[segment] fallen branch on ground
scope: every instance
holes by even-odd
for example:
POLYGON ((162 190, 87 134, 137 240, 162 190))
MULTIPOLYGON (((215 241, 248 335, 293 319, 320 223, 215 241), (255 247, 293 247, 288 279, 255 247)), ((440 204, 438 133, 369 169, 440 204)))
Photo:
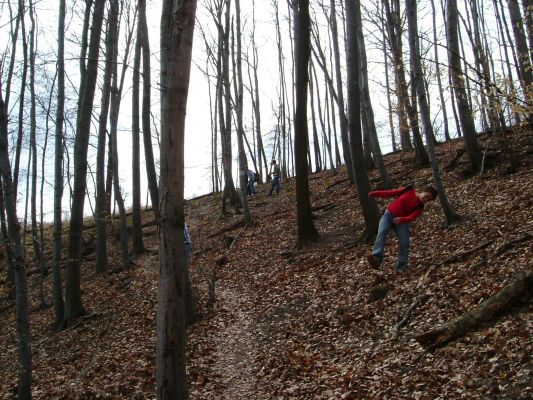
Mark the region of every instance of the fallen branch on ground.
POLYGON ((414 339, 427 350, 432 350, 449 342, 465 335, 469 332, 474 330, 484 323, 491 321, 506 311, 513 305, 517 303, 523 303, 529 300, 533 294, 533 265, 529 265, 525 270, 521 272, 506 286, 497 293, 484 301, 472 310, 463 314, 439 328, 417 335, 414 339))
POLYGON ((509 241, 509 242, 503 244, 496 249, 494 253, 494 256, 498 256, 516 244, 521 243, 529 239, 533 238, 533 234, 529 232, 517 238, 509 241))
POLYGON ((345 182, 349 181, 349 178, 345 178, 337 181, 331 184, 326 187, 326 190, 330 189, 336 186, 345 182))
POLYGON ((245 222, 242 220, 240 220, 236 222, 227 227, 224 228, 208 236, 208 238, 212 238, 217 236, 221 234, 232 230, 241 226, 245 222))
POLYGON ((408 325, 407 324, 414 309, 418 304, 424 302, 429 296, 429 295, 425 293, 416 297, 404 315, 404 316, 396 326, 396 336, 398 336, 400 329, 406 325, 408 325))

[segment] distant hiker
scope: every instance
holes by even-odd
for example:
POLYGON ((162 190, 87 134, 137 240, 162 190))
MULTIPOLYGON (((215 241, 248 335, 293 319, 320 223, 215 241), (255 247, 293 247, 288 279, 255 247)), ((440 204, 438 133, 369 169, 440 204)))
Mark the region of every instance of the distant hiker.
POLYGON ((192 249, 192 243, 189 230, 187 223, 184 223, 184 265, 186 270, 188 270, 190 254, 192 249))
POLYGON ((248 180, 247 185, 247 192, 248 196, 253 196, 256 192, 254 184, 258 179, 258 174, 251 170, 248 170, 247 175, 248 180))
POLYGON ((185 281, 185 305, 186 309, 185 311, 186 325, 188 326, 192 324, 196 318, 195 301, 193 298, 192 286, 191 282, 189 265, 190 263, 190 257, 192 249, 192 243, 187 222, 184 225, 184 259, 185 281))
POLYGON ((271 196, 273 191, 275 190, 277 194, 279 194, 280 188, 280 168, 275 159, 271 161, 271 165, 273 166, 273 173, 272 171, 273 178, 272 185, 269 191, 268 196, 271 196))
POLYGON ((418 193, 411 185, 403 188, 392 190, 377 190, 369 193, 369 197, 377 198, 398 197, 387 208, 380 220, 379 225, 378 232, 372 253, 367 256, 370 266, 376 269, 381 265, 384 255, 384 248, 388 232, 392 229, 396 232, 399 243, 399 252, 398 259, 396 263, 396 269, 400 271, 405 271, 408 267, 409 239, 409 233, 408 224, 413 221, 423 213, 425 203, 435 200, 437 192, 433 187, 429 186, 418 193))

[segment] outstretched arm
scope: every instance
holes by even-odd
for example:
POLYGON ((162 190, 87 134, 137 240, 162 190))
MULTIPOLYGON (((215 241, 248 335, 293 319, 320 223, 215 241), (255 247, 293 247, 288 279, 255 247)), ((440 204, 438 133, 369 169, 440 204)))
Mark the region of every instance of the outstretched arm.
POLYGON ((378 190, 369 192, 368 196, 374 198, 382 198, 393 197, 397 196, 403 192, 405 188, 398 188, 400 189, 386 190, 378 190))

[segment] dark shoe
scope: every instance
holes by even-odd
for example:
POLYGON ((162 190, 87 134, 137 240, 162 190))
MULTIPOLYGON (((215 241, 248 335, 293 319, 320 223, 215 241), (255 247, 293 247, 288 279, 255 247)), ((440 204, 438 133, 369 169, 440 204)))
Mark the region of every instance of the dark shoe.
POLYGON ((399 272, 404 272, 408 270, 409 266, 408 264, 399 264, 401 265, 396 265, 396 271, 399 272))
POLYGON ((368 254, 370 255, 367 255, 367 259, 370 266, 374 269, 379 269, 381 263, 379 259, 373 255, 372 254, 368 254))

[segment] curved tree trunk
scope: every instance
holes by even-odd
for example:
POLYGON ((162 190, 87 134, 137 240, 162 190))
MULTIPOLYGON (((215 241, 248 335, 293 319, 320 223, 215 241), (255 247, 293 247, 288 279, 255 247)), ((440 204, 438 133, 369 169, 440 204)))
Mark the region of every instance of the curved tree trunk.
POLYGON ((148 186, 155 222, 158 218, 159 196, 158 185, 153 152, 151 129, 151 54, 149 40, 149 35, 146 17, 146 0, 139 0, 139 23, 141 30, 142 62, 143 87, 142 106, 142 127, 144 151, 148 186))

